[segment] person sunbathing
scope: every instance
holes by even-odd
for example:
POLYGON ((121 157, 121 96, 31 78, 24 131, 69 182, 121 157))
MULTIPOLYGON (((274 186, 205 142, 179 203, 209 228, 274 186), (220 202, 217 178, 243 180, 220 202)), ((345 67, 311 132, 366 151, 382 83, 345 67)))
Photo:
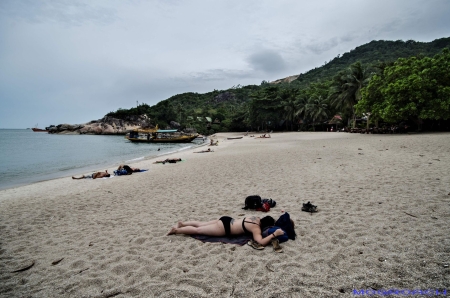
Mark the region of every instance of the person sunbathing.
MULTIPOLYGON (((244 234, 252 236, 258 247, 254 243, 248 244, 257 249, 261 249, 270 243, 278 236, 284 235, 284 231, 281 229, 277 229, 271 234, 263 238, 262 231, 266 228, 274 225, 275 221, 270 215, 263 218, 253 216, 248 218, 236 219, 226 216, 222 216, 221 218, 207 222, 195 221, 178 222, 177 225, 171 228, 167 235, 179 234, 192 235, 221 236, 227 236, 227 237, 240 235, 244 234)), ((279 244, 277 240, 275 241, 279 244)))
POLYGON ((264 134, 258 137, 259 138, 271 138, 270 134, 264 134))
POLYGON ((170 163, 175 163, 183 160, 180 158, 167 158, 166 160, 160 161, 155 161, 154 164, 163 163, 161 164, 170 163))
POLYGON ((195 152, 192 153, 201 153, 214 152, 214 151, 209 148, 206 150, 195 152))
POLYGON ((127 165, 120 165, 117 170, 119 171, 122 170, 128 171, 126 172, 130 174, 132 173, 135 172, 140 172, 140 169, 138 168, 133 168, 127 165))
POLYGON ((96 172, 90 175, 83 175, 80 177, 76 177, 72 176, 72 179, 93 179, 106 177, 110 177, 110 175, 106 169, 105 172, 96 172))

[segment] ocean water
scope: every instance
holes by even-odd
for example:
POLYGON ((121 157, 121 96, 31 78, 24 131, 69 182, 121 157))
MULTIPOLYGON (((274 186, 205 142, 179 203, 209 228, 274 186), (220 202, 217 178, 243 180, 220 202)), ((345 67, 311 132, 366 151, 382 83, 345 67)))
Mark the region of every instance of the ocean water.
POLYGON ((175 143, 171 144, 132 143, 122 136, 84 135, 56 135, 43 132, 36 132, 26 129, 0 129, 0 189, 8 188, 66 176, 87 174, 93 171, 103 171, 108 168, 131 162, 166 154, 199 146, 201 143, 196 142, 179 144, 175 143))

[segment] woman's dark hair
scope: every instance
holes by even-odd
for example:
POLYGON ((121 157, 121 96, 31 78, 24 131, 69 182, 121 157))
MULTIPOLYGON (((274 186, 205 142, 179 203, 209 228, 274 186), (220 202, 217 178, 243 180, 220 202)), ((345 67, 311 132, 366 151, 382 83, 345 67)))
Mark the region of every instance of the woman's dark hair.
POLYGON ((126 170, 127 174, 127 175, 131 175, 133 172, 133 171, 128 165, 124 165, 123 168, 124 169, 126 170))
POLYGON ((275 222, 274 218, 270 216, 265 216, 265 217, 260 219, 260 223, 261 231, 268 227, 274 226, 275 222))

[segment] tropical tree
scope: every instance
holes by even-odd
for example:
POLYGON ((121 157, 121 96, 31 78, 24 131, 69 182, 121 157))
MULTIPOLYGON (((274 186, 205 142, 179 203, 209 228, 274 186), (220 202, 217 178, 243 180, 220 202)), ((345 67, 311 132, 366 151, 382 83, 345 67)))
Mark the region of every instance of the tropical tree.
POLYGON ((297 117, 297 113, 298 109, 297 104, 297 90, 295 89, 287 88, 282 90, 279 96, 280 101, 281 99, 281 104, 284 110, 284 114, 286 122, 286 130, 288 127, 288 122, 290 123, 291 127, 291 132, 293 129, 293 125, 297 117))
POLYGON ((304 93, 300 93, 297 97, 296 104, 296 110, 295 115, 297 118, 298 119, 302 119, 303 121, 303 123, 307 121, 308 115, 307 116, 308 99, 305 95, 304 93))
POLYGON ((281 119, 282 111, 282 107, 281 103, 277 99, 278 97, 279 87, 277 86, 270 85, 255 92, 250 95, 251 100, 250 104, 251 110, 251 121, 257 128, 267 129, 269 125, 271 125, 281 119))
POLYGON ((313 97, 309 99, 306 108, 306 113, 311 117, 313 125, 313 129, 315 132, 315 125, 316 121, 321 121, 319 120, 327 119, 328 115, 328 106, 327 99, 322 97, 323 96, 319 96, 317 97, 313 97))
POLYGON ((425 57, 420 58, 416 57, 411 57, 407 59, 401 58, 397 60, 393 66, 388 67, 384 70, 383 77, 377 76, 370 82, 368 86, 363 92, 363 98, 356 108, 360 111, 370 111, 384 120, 390 122, 396 122, 409 119, 416 121, 420 129, 421 124, 423 119, 442 120, 450 119, 450 49, 444 49, 442 53, 437 55, 433 58, 425 57))
POLYGON ((367 85, 370 78, 370 74, 366 68, 364 68, 360 62, 355 62, 357 63, 352 64, 346 72, 342 72, 333 78, 332 88, 331 89, 329 99, 331 100, 331 104, 337 109, 345 109, 347 108, 351 110, 353 122, 353 127, 355 126, 356 116, 354 107, 357 102, 361 99, 361 89, 367 85))
POLYGON ((181 125, 182 119, 182 113, 184 112, 184 108, 182 104, 180 103, 179 103, 175 105, 174 110, 177 115, 179 115, 179 119, 178 120, 181 125))

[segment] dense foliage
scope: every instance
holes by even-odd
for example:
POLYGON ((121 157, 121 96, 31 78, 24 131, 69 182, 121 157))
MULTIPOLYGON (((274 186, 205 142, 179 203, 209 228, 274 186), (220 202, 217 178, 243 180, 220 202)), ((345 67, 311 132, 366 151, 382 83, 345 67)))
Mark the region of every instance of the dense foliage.
POLYGON ((176 95, 153 106, 143 104, 131 109, 120 109, 106 115, 123 119, 133 115, 147 114, 153 122, 161 127, 167 127, 174 121, 180 124, 180 128, 195 128, 198 132, 208 134, 225 131, 269 130, 325 129, 331 125, 342 126, 351 122, 354 126, 358 116, 371 114, 372 119, 393 122, 412 118, 437 119, 448 119, 448 86, 443 75, 441 80, 436 77, 442 75, 445 70, 449 73, 447 52, 433 58, 429 58, 441 52, 443 48, 450 48, 450 38, 442 38, 429 43, 410 41, 373 41, 335 58, 321 67, 300 75, 293 82, 275 84, 264 81, 260 85, 238 86, 223 91, 215 90, 204 94, 194 93, 185 93, 176 95), (414 101, 422 101, 420 105, 414 105, 414 101), (385 84, 385 79, 389 80, 390 84, 385 84), (438 68, 437 63, 442 63, 438 68))
POLYGON ((436 55, 432 58, 428 57, 420 57, 400 58, 391 66, 386 67, 383 72, 373 77, 367 87, 363 89, 363 99, 357 103, 356 108, 361 112, 371 113, 371 117, 389 122, 397 122, 403 120, 413 120, 420 125, 422 120, 428 119, 435 120, 446 120, 450 118, 450 50, 446 49, 440 54, 436 55))

